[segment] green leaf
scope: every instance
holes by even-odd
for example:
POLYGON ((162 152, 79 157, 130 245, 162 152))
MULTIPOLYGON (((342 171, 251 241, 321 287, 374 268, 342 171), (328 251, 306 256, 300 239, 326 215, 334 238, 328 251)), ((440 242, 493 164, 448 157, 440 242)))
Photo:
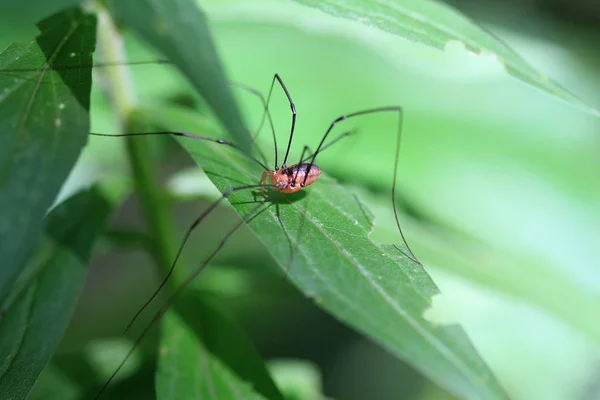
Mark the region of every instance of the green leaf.
POLYGON ((110 203, 95 189, 77 194, 55 208, 45 220, 44 241, 32 265, 33 272, 22 278, 22 284, 17 286, 3 306, 4 314, 0 320, 0 391, 2 398, 17 399, 25 399, 54 352, 70 320, 87 275, 87 266, 92 246, 98 236, 103 232, 112 208, 110 203))
POLYGON ((85 2, 85 0, 55 0, 51 1, 29 0, 23 0, 16 2, 9 2, 12 4, 2 4, 3 10, 8 15, 19 15, 19 22, 32 24, 36 21, 59 12, 64 9, 77 6, 85 2))
MULTIPOLYGON (((338 318, 362 332, 442 386, 464 398, 506 398, 505 394, 462 330, 457 327, 439 327, 424 319, 423 314, 431 305, 431 298, 438 290, 423 268, 405 256, 406 247, 376 244, 369 237, 373 221, 370 212, 355 199, 351 192, 323 176, 318 183, 294 195, 276 196, 265 204, 261 212, 248 215, 257 205, 261 198, 260 194, 247 191, 234 192, 229 198, 237 212, 247 220, 251 220, 250 226, 266 245, 274 257, 301 291, 338 318)), ((241 154, 228 147, 185 138, 180 142, 222 192, 232 187, 259 182, 262 171, 241 154)), ((193 132, 213 133, 213 137, 218 137, 212 125, 188 113, 169 109, 144 109, 139 112, 149 120, 172 129, 193 132)))
POLYGON ((507 72, 527 84, 531 85, 594 115, 600 116, 600 111, 588 105, 547 76, 535 70, 515 51, 495 35, 445 4, 429 0, 407 0, 401 1, 377 0, 295 0, 295 2, 316 8, 330 15, 355 21, 371 27, 443 50, 449 41, 454 40, 462 42, 467 49, 478 54, 485 53, 494 54, 499 62, 505 66, 507 72))
POLYGON ((285 394, 285 398, 289 400, 295 399, 300 400, 326 399, 322 392, 322 378, 318 366, 310 362, 296 359, 281 359, 268 362, 268 368, 278 385, 285 394))
POLYGON ((174 0, 167 2, 159 0, 148 0, 132 2, 117 0, 109 0, 108 2, 117 19, 121 19, 147 41, 153 45, 171 60, 190 81, 210 106, 240 147, 249 151, 251 144, 249 135, 242 120, 241 114, 227 83, 223 69, 215 48, 205 16, 193 0, 174 0))
POLYGON ((46 64, 77 65, 90 63, 95 44, 95 18, 76 10, 69 10, 38 23, 41 34, 29 44, 15 43, 6 49, 0 56, 0 210, 0 258, 3 264, 0 270, 0 301, 4 298, 16 280, 40 233, 42 219, 54 200, 60 188, 78 157, 81 149, 86 142, 89 129, 89 95, 91 88, 91 70, 38 70, 46 64), (21 69, 29 69, 29 72, 14 72, 21 69))
POLYGON ((210 302, 198 296, 187 296, 176 303, 176 312, 169 312, 163 319, 160 353, 156 381, 158 400, 178 399, 218 398, 235 399, 283 399, 277 388, 271 380, 264 364, 240 328, 231 322, 210 302))
POLYGON ((196 167, 190 167, 190 168, 179 171, 170 178, 167 184, 167 188, 171 196, 181 199, 197 199, 201 198, 215 200, 221 197, 221 193, 211 184, 209 179, 201 170, 196 167))

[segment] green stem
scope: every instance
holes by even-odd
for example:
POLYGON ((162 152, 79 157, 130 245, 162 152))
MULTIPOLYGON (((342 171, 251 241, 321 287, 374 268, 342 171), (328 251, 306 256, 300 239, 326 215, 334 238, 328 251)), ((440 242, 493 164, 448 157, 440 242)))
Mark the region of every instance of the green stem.
MULTIPOLYGON (((168 271, 175 256, 173 238, 174 226, 170 214, 169 203, 159 183, 149 148, 151 137, 126 137, 126 147, 139 200, 143 216, 150 231, 154 258, 156 262, 164 271, 168 271)), ((137 104, 131 81, 130 73, 126 66, 104 69, 107 76, 106 88, 110 99, 119 118, 121 129, 125 132, 130 132, 135 129, 136 122, 134 110, 137 104)), ((106 11, 99 11, 99 38, 98 47, 104 59, 111 61, 122 61, 126 60, 124 46, 121 37, 106 11)))
POLYGON ((149 160, 148 154, 150 154, 147 137, 143 139, 127 137, 127 148, 134 178, 137 192, 144 217, 149 228, 152 233, 153 253, 156 261, 164 271, 168 271, 175 256, 173 244, 170 238, 174 237, 171 218, 167 200, 162 189, 156 179, 157 174, 149 160))

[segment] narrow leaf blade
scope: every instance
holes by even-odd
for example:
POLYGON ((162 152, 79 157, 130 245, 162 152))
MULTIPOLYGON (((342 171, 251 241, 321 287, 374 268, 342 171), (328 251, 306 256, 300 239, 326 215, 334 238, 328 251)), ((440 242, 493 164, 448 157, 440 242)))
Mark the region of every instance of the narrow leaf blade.
POLYGON ((176 303, 176 312, 169 312, 162 321, 161 349, 157 374, 157 396, 159 400, 209 398, 245 399, 282 399, 281 395, 270 378, 264 364, 259 358, 257 353, 238 327, 230 321, 213 305, 206 300, 196 295, 183 297, 176 303))
POLYGON ((142 37, 158 49, 172 61, 190 81, 210 106, 240 147, 248 151, 250 150, 250 137, 243 123, 240 111, 228 85, 209 30, 206 17, 193 0, 175 0, 167 2, 159 0, 148 0, 132 2, 110 0, 109 4, 117 18, 122 20, 142 37))
POLYGON ((461 41, 470 51, 480 54, 484 52, 496 55, 498 61, 504 65, 508 73, 520 80, 596 116, 600 116, 600 111, 584 102, 547 76, 537 71, 531 66, 515 51, 499 38, 443 3, 429 0, 392 1, 388 0, 293 0, 298 3, 318 9, 332 16, 352 20, 410 40, 422 43, 443 51, 447 43, 452 40, 461 41))

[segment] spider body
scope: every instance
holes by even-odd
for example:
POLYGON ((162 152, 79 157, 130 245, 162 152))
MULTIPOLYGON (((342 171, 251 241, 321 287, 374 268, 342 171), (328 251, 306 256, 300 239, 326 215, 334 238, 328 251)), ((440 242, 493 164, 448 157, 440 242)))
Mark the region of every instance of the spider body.
POLYGON ((321 170, 316 164, 300 163, 288 167, 284 167, 275 171, 265 170, 262 175, 260 184, 266 184, 269 179, 271 184, 275 185, 274 189, 282 193, 287 194, 294 193, 315 182, 321 174, 321 170))

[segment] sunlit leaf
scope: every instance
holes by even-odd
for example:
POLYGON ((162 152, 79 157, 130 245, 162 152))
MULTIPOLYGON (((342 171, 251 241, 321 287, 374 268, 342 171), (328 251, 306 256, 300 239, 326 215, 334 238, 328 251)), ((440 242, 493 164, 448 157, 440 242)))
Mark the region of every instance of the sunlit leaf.
POLYGON ((283 359, 268 362, 268 368, 278 385, 285 394, 287 399, 308 400, 325 397, 322 393, 322 379, 320 371, 316 365, 307 361, 292 359, 283 359))
POLYGON ((410 0, 406 1, 382 0, 293 0, 299 3, 319 9, 333 16, 348 19, 372 27, 443 50, 449 41, 454 40, 462 42, 471 52, 494 54, 510 74, 522 81, 600 117, 600 111, 584 103, 577 97, 545 75, 535 70, 521 56, 498 37, 445 4, 430 0, 410 0))
MULTIPOLYGON (((505 394, 460 328, 438 327, 424 319, 422 314, 431 304, 431 296, 439 292, 422 267, 407 257, 406 247, 382 245, 374 242, 368 237, 373 223, 371 213, 363 207, 347 189, 322 176, 321 181, 304 191, 288 196, 277 195, 256 212, 262 200, 261 194, 242 191, 234 193, 228 198, 239 214, 251 221, 250 225, 300 290, 338 318, 370 337, 444 387, 465 398, 504 398, 505 394)), ((262 170, 242 155, 226 147, 185 138, 180 141, 221 191, 241 185, 258 183, 262 170)), ((159 124, 190 132, 213 132, 214 138, 219 136, 210 125, 188 113, 172 110, 146 110, 139 111, 146 118, 159 124)))

